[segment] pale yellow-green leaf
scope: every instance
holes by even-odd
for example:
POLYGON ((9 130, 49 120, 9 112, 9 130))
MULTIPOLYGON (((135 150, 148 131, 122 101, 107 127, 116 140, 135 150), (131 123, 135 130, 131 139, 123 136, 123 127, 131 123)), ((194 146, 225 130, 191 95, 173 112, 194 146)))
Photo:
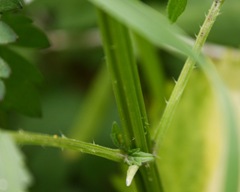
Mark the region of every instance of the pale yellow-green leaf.
POLYGON ((6 24, 4 22, 0 21, 0 45, 3 44, 11 43, 15 41, 16 41, 17 37, 17 36, 13 30, 6 24))
MULTIPOLYGON (((220 110, 222 109, 217 101, 215 93, 203 74, 197 69, 193 74, 186 89, 177 111, 172 125, 160 150, 160 157, 158 160, 163 181, 166 191, 177 192, 216 192, 223 191, 223 184, 227 158, 226 154, 226 131, 224 127, 224 112, 220 110)), ((214 61, 221 76, 227 86, 230 97, 235 110, 235 114, 238 118, 240 114, 240 54, 235 51, 226 50, 219 59, 214 61)), ((240 135, 240 119, 238 125, 240 135)))
POLYGON ((7 63, 0 57, 0 78, 8 78, 11 72, 11 70, 7 63))
POLYGON ((222 132, 221 121, 214 121, 218 118, 215 110, 216 106, 215 99, 210 86, 204 75, 198 70, 193 73, 182 99, 176 112, 173 122, 160 151, 160 158, 158 159, 161 174, 166 191, 177 192, 206 192, 211 182, 216 162, 217 164, 220 154, 221 156, 220 150, 221 144, 220 140, 222 132))
POLYGON ((14 143, 10 136, 4 133, 0 132, 0 191, 3 192, 26 192, 26 191, 30 184, 31 180, 31 178, 24 164, 24 161, 23 156, 14 143))

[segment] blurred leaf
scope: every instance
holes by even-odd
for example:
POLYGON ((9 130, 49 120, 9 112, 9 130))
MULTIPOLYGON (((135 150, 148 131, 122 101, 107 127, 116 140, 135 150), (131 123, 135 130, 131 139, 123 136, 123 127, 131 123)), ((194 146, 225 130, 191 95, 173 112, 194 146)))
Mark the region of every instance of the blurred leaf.
POLYGON ((0 13, 2 13, 8 11, 20 9, 22 8, 23 4, 21 0, 0 0, 0 13))
POLYGON ((13 30, 6 24, 4 22, 0 21, 0 44, 6 44, 11 43, 16 41, 17 37, 17 36, 13 30))
POLYGON ((3 192, 25 192, 28 186, 30 185, 31 181, 31 177, 24 164, 23 157, 22 155, 12 140, 11 137, 6 134, 0 133, 0 152, 1 150, 0 157, 0 191, 3 192))
POLYGON ((11 70, 5 61, 0 57, 0 78, 8 78, 11 72, 11 70))
MULTIPOLYGON (((160 150, 160 159, 157 159, 162 176, 166 191, 177 192, 206 192, 212 179, 211 178, 218 164, 219 160, 222 156, 220 154, 224 143, 221 137, 223 129, 220 128, 222 123, 215 113, 221 110, 217 110, 212 88, 203 73, 198 70, 193 73, 176 112, 171 127, 168 132, 165 140, 160 150)), ((222 169, 225 165, 221 165, 222 169)))
MULTIPOLYGON (((96 6, 101 9, 132 30, 147 40, 151 43, 157 46, 167 49, 171 47, 183 54, 192 56, 196 58, 195 54, 191 47, 178 36, 184 36, 184 32, 179 28, 175 26, 171 25, 164 15, 141 2, 136 1, 120 0, 115 0, 114 2, 111 0, 88 0, 96 6)), ((202 63, 203 61, 199 62, 202 63)))
POLYGON ((35 67, 22 57, 16 53, 5 47, 0 47, 0 54, 3 59, 8 63, 12 71, 10 78, 6 79, 5 82, 6 90, 6 94, 4 100, 0 105, 0 107, 7 109, 12 109, 29 116, 41 116, 41 109, 40 102, 37 89, 36 90, 36 85, 40 84, 43 79, 39 71, 35 67))
POLYGON ((168 14, 168 16, 171 21, 171 22, 175 22, 178 18, 183 12, 184 11, 187 4, 187 0, 169 0, 167 8, 168 14))
POLYGON ((5 86, 3 81, 1 79, 0 82, 0 101, 4 98, 5 92, 5 86))
POLYGON ((7 14, 2 16, 2 20, 9 24, 19 37, 16 42, 15 44, 19 46, 29 47, 34 48, 45 48, 49 47, 49 42, 45 34, 39 29, 35 26, 33 24, 32 20, 22 15, 15 15, 7 14))
MULTIPOLYGON (((8 78, 11 72, 11 70, 5 61, 0 57, 0 78, 8 78)), ((0 79, 0 101, 3 100, 5 93, 5 86, 4 82, 0 79)))

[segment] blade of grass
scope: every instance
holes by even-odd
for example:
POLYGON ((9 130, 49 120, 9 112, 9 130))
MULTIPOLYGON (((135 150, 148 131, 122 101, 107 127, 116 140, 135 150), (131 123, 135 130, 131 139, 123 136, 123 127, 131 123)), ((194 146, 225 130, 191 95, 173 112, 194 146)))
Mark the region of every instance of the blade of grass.
POLYGON ((188 55, 193 55, 191 48, 187 44, 180 40, 179 36, 185 34, 181 29, 174 26, 169 23, 165 16, 148 6, 143 3, 137 1, 129 0, 88 0, 91 2, 97 7, 102 10, 106 11, 106 12, 141 36, 145 38, 149 41, 155 45, 165 48, 173 47, 178 50, 182 53, 188 55))
MULTIPOLYGON (((123 133, 128 149, 135 148, 137 147, 146 152, 150 152, 150 138, 148 132, 148 123, 142 94, 138 75, 137 66, 134 57, 129 33, 126 27, 125 27, 102 11, 98 10, 99 23, 102 35, 103 43, 107 61, 107 63, 111 76, 113 87, 124 132, 123 133)), ((141 168, 141 175, 138 174, 137 178, 141 180, 141 185, 137 187, 141 191, 162 191, 162 188, 156 165, 152 163, 149 168, 145 167, 141 168), (152 180, 150 181, 149 176, 152 180)))

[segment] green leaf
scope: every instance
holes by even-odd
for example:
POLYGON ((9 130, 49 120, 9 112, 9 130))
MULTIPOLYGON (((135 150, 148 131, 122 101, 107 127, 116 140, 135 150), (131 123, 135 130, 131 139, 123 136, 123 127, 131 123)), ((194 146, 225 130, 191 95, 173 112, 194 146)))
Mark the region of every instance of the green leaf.
POLYGON ((16 41, 17 37, 17 36, 13 30, 6 24, 4 22, 0 21, 0 44, 6 44, 11 43, 16 41))
POLYGON ((11 70, 6 62, 0 57, 0 78, 8 78, 11 72, 11 70))
POLYGON ((2 20, 6 22, 16 33, 19 37, 15 43, 15 45, 27 47, 36 48, 46 48, 50 46, 47 36, 42 31, 33 24, 32 20, 22 15, 17 15, 7 14, 2 16, 2 20))
POLYGON ((154 157, 153 154, 144 152, 141 151, 140 148, 134 148, 136 149, 132 149, 128 150, 127 158, 125 160, 126 163, 131 166, 131 165, 135 165, 140 166, 144 163, 148 163, 149 162, 154 161, 154 157))
POLYGON ((5 80, 6 94, 4 99, 2 103, 0 103, 0 107, 9 110, 14 110, 29 116, 41 116, 41 109, 39 97, 38 92, 35 85, 39 85, 43 80, 42 76, 38 70, 30 63, 22 57, 16 53, 5 47, 0 47, 0 54, 3 59, 8 63, 12 71, 10 78, 5 80))
POLYGON ((23 4, 21 0, 0 0, 0 13, 1 13, 14 10, 21 9, 23 5, 23 4))
POLYGON ((167 8, 168 14, 168 16, 171 21, 171 22, 175 22, 178 18, 183 12, 185 9, 187 4, 187 0, 169 0, 167 8))
POLYGON ((15 145, 10 136, 4 133, 0 133, 0 152, 1 150, 0 157, 0 191, 3 192, 14 192, 12 191, 24 192, 26 191, 31 182, 31 177, 29 173, 24 164, 24 161, 23 156, 16 146, 15 145))

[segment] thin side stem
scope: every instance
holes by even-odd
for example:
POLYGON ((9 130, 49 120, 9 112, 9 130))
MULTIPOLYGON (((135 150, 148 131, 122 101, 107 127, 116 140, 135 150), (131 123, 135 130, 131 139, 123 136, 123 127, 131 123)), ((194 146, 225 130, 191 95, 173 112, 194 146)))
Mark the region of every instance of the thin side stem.
MULTIPOLYGON (((153 136, 153 139, 155 143, 154 151, 156 154, 161 145, 163 141, 163 139, 169 127, 175 112, 177 106, 179 102, 185 88, 190 77, 191 73, 194 68, 196 61, 190 57, 186 60, 186 61, 178 80, 174 88, 166 107, 162 117, 156 130, 153 136)), ((200 53, 201 49, 203 46, 215 21, 217 17, 218 16, 222 5, 224 1, 222 0, 214 0, 212 5, 199 32, 197 36, 197 38, 193 48, 196 53, 200 53)))
POLYGON ((123 163, 125 159, 125 156, 120 149, 113 149, 101 146, 94 144, 76 140, 67 138, 63 136, 64 137, 62 137, 55 135, 52 136, 44 134, 40 134, 23 131, 15 132, 17 131, 0 131, 9 134, 18 144, 25 145, 37 145, 41 146, 54 147, 62 149, 74 150, 79 152, 93 155, 117 162, 121 162, 123 163))

